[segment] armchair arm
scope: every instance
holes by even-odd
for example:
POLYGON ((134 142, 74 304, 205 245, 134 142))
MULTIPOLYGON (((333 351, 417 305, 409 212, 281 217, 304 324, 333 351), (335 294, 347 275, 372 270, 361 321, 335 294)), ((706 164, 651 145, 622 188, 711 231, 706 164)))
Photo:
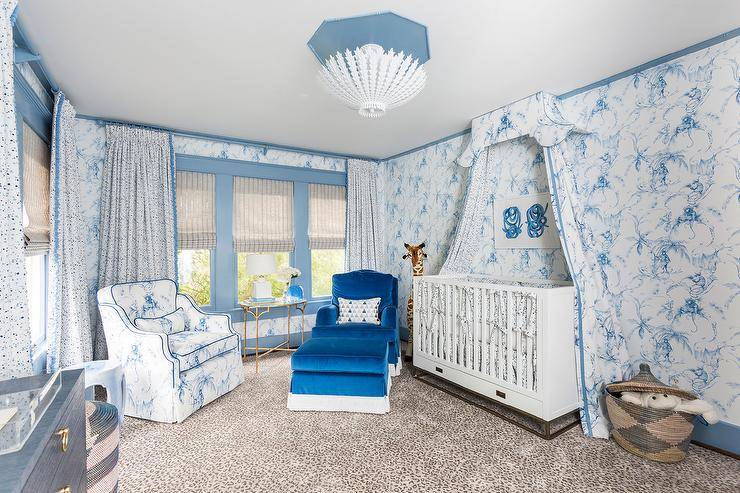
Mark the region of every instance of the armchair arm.
POLYGON ((389 305, 384 308, 381 314, 380 320, 381 326, 397 330, 397 310, 395 306, 389 305))
POLYGON ((189 295, 182 293, 178 293, 176 299, 176 304, 177 308, 183 308, 188 324, 187 330, 202 332, 225 333, 239 334, 233 330, 229 314, 212 314, 203 312, 189 295))
POLYGON ((339 310, 337 306, 333 304, 322 306, 318 309, 316 316, 316 326, 330 325, 334 325, 337 323, 339 312, 339 310))
POLYGON ((179 361, 171 355, 166 334, 153 333, 139 330, 131 323, 125 313, 118 305, 106 303, 99 303, 99 309, 106 339, 109 356, 121 362, 128 383, 144 380, 157 382, 171 388, 175 387, 175 378, 179 373, 179 361))

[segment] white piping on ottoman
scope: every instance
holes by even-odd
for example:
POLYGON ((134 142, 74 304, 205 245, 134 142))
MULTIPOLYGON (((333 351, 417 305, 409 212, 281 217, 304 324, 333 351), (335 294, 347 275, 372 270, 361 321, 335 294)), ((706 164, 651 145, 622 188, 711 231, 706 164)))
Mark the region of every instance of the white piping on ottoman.
POLYGON ((402 359, 403 355, 399 355, 398 357, 397 364, 393 365, 389 363, 389 376, 394 377, 399 376, 401 372, 402 366, 402 359))

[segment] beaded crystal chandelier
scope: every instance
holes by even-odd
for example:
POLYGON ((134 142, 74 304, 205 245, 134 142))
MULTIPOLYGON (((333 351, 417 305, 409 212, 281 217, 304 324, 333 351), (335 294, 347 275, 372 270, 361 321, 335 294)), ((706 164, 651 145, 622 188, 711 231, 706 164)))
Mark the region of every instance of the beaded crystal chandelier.
POLYGON ((346 105, 357 110, 362 117, 379 118, 388 110, 405 104, 422 90, 426 82, 426 74, 422 65, 410 55, 406 55, 402 52, 397 53, 392 49, 385 52, 382 46, 375 44, 367 44, 352 51, 348 49, 343 53, 338 52, 326 60, 319 73, 320 78, 329 91, 346 105))

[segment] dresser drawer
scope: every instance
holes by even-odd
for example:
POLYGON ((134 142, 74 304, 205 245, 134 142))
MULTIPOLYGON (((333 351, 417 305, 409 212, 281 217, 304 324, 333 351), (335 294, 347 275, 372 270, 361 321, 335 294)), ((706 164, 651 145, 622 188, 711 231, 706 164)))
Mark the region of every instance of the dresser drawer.
POLYGON ((86 469, 86 439, 84 402, 82 385, 78 385, 73 392, 61 417, 49 435, 40 457, 23 488, 23 492, 44 493, 70 492, 75 493, 86 491, 85 473, 86 469), (63 448, 66 433, 66 452, 63 448))

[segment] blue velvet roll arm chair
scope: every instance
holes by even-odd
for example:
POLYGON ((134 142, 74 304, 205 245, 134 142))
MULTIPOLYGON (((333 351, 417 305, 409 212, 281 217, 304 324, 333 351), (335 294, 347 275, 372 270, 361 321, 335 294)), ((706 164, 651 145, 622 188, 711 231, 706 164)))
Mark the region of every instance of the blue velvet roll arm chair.
POLYGON ((110 358, 120 362, 124 370, 126 384, 125 415, 161 422, 180 422, 198 409, 232 390, 245 380, 241 357, 241 343, 239 334, 233 329, 229 315, 203 313, 189 296, 178 292, 174 280, 159 280, 116 284, 99 289, 97 298, 110 358))
POLYGON ((341 337, 363 339, 382 340, 388 343, 388 362, 390 375, 395 376, 400 373, 402 362, 400 355, 400 340, 397 317, 398 293, 398 281, 394 276, 370 270, 360 270, 351 272, 332 275, 332 303, 319 308, 316 318, 316 326, 312 331, 312 338, 331 337, 341 337), (378 309, 379 324, 360 322, 340 323, 339 298, 357 300, 380 298, 378 309))

